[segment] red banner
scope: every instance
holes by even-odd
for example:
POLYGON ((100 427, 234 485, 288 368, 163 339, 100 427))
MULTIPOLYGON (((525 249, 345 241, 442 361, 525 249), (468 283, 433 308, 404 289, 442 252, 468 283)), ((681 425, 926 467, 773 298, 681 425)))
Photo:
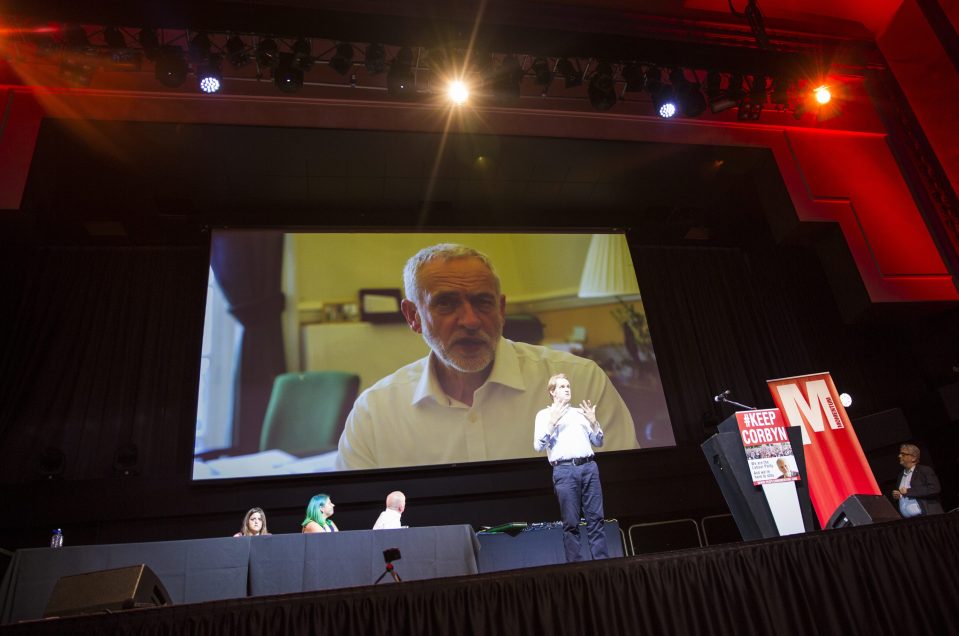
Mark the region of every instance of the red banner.
POLYGON ((851 494, 881 494, 850 421, 840 401, 837 390, 828 372, 767 381, 773 400, 789 425, 801 427, 810 495, 818 518, 823 528, 837 507, 851 494))

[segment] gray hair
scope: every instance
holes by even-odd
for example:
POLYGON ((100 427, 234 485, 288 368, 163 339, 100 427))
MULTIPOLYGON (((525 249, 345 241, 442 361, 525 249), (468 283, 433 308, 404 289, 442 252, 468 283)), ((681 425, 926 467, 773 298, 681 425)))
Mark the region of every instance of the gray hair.
POLYGON ((912 454, 915 460, 918 462, 920 458, 920 449, 915 445, 909 443, 900 445, 900 451, 906 451, 912 454))
POLYGON ((405 297, 415 303, 420 301, 419 273, 423 266, 435 259, 441 259, 445 261, 464 258, 478 258, 485 264, 494 278, 497 295, 501 293, 500 279, 496 273, 492 263, 487 255, 472 248, 463 245, 451 243, 440 243, 420 250, 408 260, 404 268, 403 274, 405 297))

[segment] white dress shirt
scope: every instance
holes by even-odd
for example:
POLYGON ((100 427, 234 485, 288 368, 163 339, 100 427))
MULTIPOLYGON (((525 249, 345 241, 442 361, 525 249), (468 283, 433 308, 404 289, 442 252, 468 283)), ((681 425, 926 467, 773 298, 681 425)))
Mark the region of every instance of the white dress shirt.
POLYGON ((388 529, 401 528, 401 512, 388 508, 383 511, 380 514, 372 529, 376 530, 383 529, 388 529))
POLYGON ((537 413, 535 420, 533 447, 536 453, 546 449, 549 462, 587 457, 593 454, 593 446, 599 447, 604 445, 604 432, 598 426, 596 432, 580 408, 569 405, 559 420, 556 429, 550 432, 550 407, 544 408, 537 413))
POLYGON ((340 439, 336 467, 341 470, 441 464, 533 457, 535 453, 530 444, 531 425, 538 411, 551 401, 547 389, 548 378, 558 373, 565 373, 577 395, 597 405, 597 415, 604 422, 607 451, 638 448, 632 419, 622 399, 604 372, 591 360, 539 346, 500 339, 490 377, 475 393, 472 407, 444 394, 433 368, 432 354, 400 369, 375 384, 360 395, 347 419, 345 429, 340 439))
MULTIPOLYGON (((922 515, 922 510, 918 501, 914 498, 903 495, 899 498, 899 509, 902 516, 907 518, 922 515)), ((908 489, 911 485, 911 479, 915 468, 904 471, 900 481, 900 488, 904 487, 908 489)))

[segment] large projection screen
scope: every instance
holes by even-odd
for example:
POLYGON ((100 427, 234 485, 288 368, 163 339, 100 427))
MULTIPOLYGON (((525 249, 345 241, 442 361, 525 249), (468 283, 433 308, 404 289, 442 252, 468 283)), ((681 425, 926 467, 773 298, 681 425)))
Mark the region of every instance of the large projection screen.
POLYGON ((550 403, 545 381, 552 372, 570 375, 574 405, 587 398, 597 404, 597 416, 607 433, 602 452, 675 445, 674 437, 635 273, 624 234, 548 233, 286 232, 275 230, 215 230, 213 235, 199 387, 193 478, 199 480, 457 464, 537 457, 532 440, 535 413, 550 403), (434 373, 430 347, 400 313, 404 265, 418 250, 441 243, 463 244, 490 257, 506 302, 488 379, 469 404, 447 397, 434 373))

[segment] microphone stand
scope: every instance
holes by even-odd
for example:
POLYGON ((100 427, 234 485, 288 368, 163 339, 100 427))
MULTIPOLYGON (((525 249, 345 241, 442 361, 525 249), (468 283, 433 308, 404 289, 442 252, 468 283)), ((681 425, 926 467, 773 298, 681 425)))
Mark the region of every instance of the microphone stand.
POLYGON ((730 404, 734 406, 739 407, 746 410, 758 410, 757 407, 746 405, 729 399, 724 395, 720 395, 722 396, 718 396, 717 402, 730 404))

